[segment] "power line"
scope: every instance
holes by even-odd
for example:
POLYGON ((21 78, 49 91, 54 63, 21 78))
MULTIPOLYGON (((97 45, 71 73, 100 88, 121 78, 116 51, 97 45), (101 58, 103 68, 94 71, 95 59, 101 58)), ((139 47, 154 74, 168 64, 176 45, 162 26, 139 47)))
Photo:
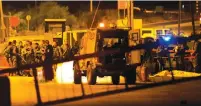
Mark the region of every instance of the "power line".
POLYGON ((100 1, 99 2, 94 15, 91 26, 90 25, 90 30, 92 28, 94 21, 95 20, 98 9, 99 9, 100 1))

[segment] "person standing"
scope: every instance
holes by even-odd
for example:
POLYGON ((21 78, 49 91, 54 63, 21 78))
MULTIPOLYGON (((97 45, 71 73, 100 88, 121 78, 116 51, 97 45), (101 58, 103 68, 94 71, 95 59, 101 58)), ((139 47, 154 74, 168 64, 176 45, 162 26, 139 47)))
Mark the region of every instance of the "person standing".
POLYGON ((35 43, 33 46, 34 55, 35 63, 39 63, 42 62, 42 58, 40 57, 42 57, 39 45, 38 43, 35 43))
MULTIPOLYGON (((53 59, 54 61, 58 61, 62 59, 62 53, 61 48, 62 47, 58 46, 57 42, 53 42, 53 46, 52 44, 53 48, 53 59)), ((53 67, 54 72, 56 72, 57 66, 57 64, 54 64, 53 67)))
POLYGON ((53 60, 57 60, 55 61, 61 60, 62 54, 61 48, 58 46, 57 42, 53 42, 53 60))
POLYGON ((8 44, 4 50, 4 56, 5 56, 10 67, 12 67, 11 55, 12 47, 12 42, 8 42, 8 44))
POLYGON ((195 52, 192 54, 196 56, 196 70, 194 70, 198 73, 201 73, 201 42, 198 42, 195 52))
MULTIPOLYGON (((12 47, 11 58, 13 67, 17 68, 18 67, 20 66, 21 60, 19 56, 19 51, 16 44, 17 44, 16 40, 13 40, 13 41, 12 45, 13 43, 12 47)), ((15 73, 15 74, 20 75, 20 70, 18 70, 17 73, 15 73)), ((14 73, 11 73, 13 74, 14 74, 14 73)))
POLYGON ((18 47, 19 53, 20 54, 22 54, 22 50, 24 47, 22 41, 19 41, 19 43, 17 47, 18 47))
POLYGON ((52 62, 53 64, 53 49, 52 45, 50 45, 48 40, 46 40, 46 50, 44 62, 44 68, 43 66, 44 70, 44 74, 45 80, 46 82, 51 81, 54 79, 54 74, 53 69, 52 65, 53 66, 52 62))
POLYGON ((71 57, 73 53, 71 51, 70 46, 66 43, 64 43, 61 48, 62 48, 62 58, 66 60, 70 60, 71 57))

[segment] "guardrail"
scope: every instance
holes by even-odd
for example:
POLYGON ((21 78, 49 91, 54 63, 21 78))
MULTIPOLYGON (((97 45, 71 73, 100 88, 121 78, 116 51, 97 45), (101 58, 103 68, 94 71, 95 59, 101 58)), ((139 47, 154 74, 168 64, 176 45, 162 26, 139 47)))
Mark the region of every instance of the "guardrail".
MULTIPOLYGON (((71 98, 67 98, 54 100, 43 102, 42 103, 40 90, 39 85, 40 87, 37 77, 37 72, 36 68, 38 67, 42 67, 48 64, 46 63, 37 63, 39 64, 34 64, 24 65, 20 67, 16 68, 12 68, 6 69, 0 71, 0 75, 3 74, 11 72, 15 72, 17 70, 32 69, 34 77, 34 81, 36 93, 37 101, 37 105, 46 105, 58 103, 69 101, 77 100, 85 98, 95 97, 104 95, 108 94, 112 94, 125 91, 125 90, 129 91, 130 90, 134 90, 151 87, 158 86, 175 83, 183 81, 193 80, 196 79, 200 79, 201 77, 191 78, 184 79, 175 81, 173 73, 172 74, 172 80, 165 82, 149 84, 145 86, 133 87, 128 87, 130 86, 126 83, 123 85, 125 86, 124 88, 120 87, 115 89, 116 88, 111 88, 116 90, 111 91, 107 90, 109 89, 108 86, 105 88, 107 92, 99 92, 94 94, 92 88, 95 86, 88 86, 91 91, 91 94, 87 94, 85 89, 83 83, 81 83, 80 87, 77 88, 81 90, 81 94, 80 94, 77 96, 71 98)), ((135 50, 144 49, 148 49, 153 48, 159 44, 155 43, 143 44, 138 44, 138 45, 126 48, 122 48, 114 49, 109 50, 96 53, 88 54, 80 56, 74 56, 73 59, 69 60, 54 61, 48 65, 54 64, 57 64, 65 62, 74 61, 81 60, 79 59, 84 59, 92 57, 101 56, 107 55, 113 53, 113 54, 120 53, 129 52, 135 50)), ((5 100, 5 98, 3 99, 6 101, 2 102, 3 105, 7 105, 7 106, 11 105, 11 100, 9 99, 5 100)), ((9 93, 5 94, 7 95, 7 96, 11 94, 9 93)), ((171 67, 170 66, 170 71, 172 71, 171 67)), ((187 39, 190 40, 192 40, 192 38, 187 39)), ((8 84, 5 86, 9 87, 8 84)), ((76 90, 75 95, 77 92, 76 90)), ((64 90, 65 92, 65 89, 64 90)), ((73 91, 74 93, 74 90, 73 91)))

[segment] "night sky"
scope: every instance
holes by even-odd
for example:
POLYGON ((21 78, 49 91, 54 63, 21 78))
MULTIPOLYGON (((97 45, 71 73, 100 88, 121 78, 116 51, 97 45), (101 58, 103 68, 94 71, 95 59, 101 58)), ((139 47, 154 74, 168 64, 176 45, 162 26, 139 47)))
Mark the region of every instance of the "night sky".
MULTIPOLYGON (((156 5, 157 6, 163 6, 168 10, 173 10, 178 9, 178 1, 135 1, 135 6, 148 9, 154 9, 156 5)), ((76 11, 80 9, 85 10, 89 10, 89 1, 56 1, 60 4, 66 6, 68 6, 71 13, 75 13, 76 11)), ((21 9, 25 9, 29 6, 33 6, 35 5, 35 1, 3 1, 3 5, 4 7, 8 7, 8 6, 12 8, 13 9, 19 10, 21 9)), ((101 9, 116 9, 117 7, 117 1, 101 1, 100 8, 101 9)), ((94 1, 94 7, 97 6, 98 2, 99 1, 94 1)), ((37 1, 37 5, 40 5, 38 4, 42 1, 37 1)), ((184 1, 183 3, 185 3, 184 1)), ((187 1, 186 3, 188 3, 187 1)))

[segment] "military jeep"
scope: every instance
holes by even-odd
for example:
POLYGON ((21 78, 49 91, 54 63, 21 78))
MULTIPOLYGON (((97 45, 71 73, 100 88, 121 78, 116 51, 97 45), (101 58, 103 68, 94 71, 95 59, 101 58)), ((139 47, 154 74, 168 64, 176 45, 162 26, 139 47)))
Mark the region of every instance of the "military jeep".
MULTIPOLYGON (((119 84, 120 82, 120 76, 124 76, 126 79, 126 83, 131 84, 135 84, 136 80, 136 67, 126 68, 131 66, 130 65, 127 61, 127 56, 125 52, 120 53, 112 53, 108 55, 94 57, 81 60, 75 62, 74 69, 74 83, 76 84, 80 84, 81 82, 81 76, 86 76, 88 84, 92 85, 96 84, 97 77, 111 76, 113 85, 114 84, 119 84)), ((83 37, 81 41, 79 55, 81 55, 95 53, 116 49, 118 49, 121 51, 120 48, 125 48, 129 46, 128 42, 129 30, 119 29, 97 29, 95 30, 91 30, 86 33, 83 37)))

